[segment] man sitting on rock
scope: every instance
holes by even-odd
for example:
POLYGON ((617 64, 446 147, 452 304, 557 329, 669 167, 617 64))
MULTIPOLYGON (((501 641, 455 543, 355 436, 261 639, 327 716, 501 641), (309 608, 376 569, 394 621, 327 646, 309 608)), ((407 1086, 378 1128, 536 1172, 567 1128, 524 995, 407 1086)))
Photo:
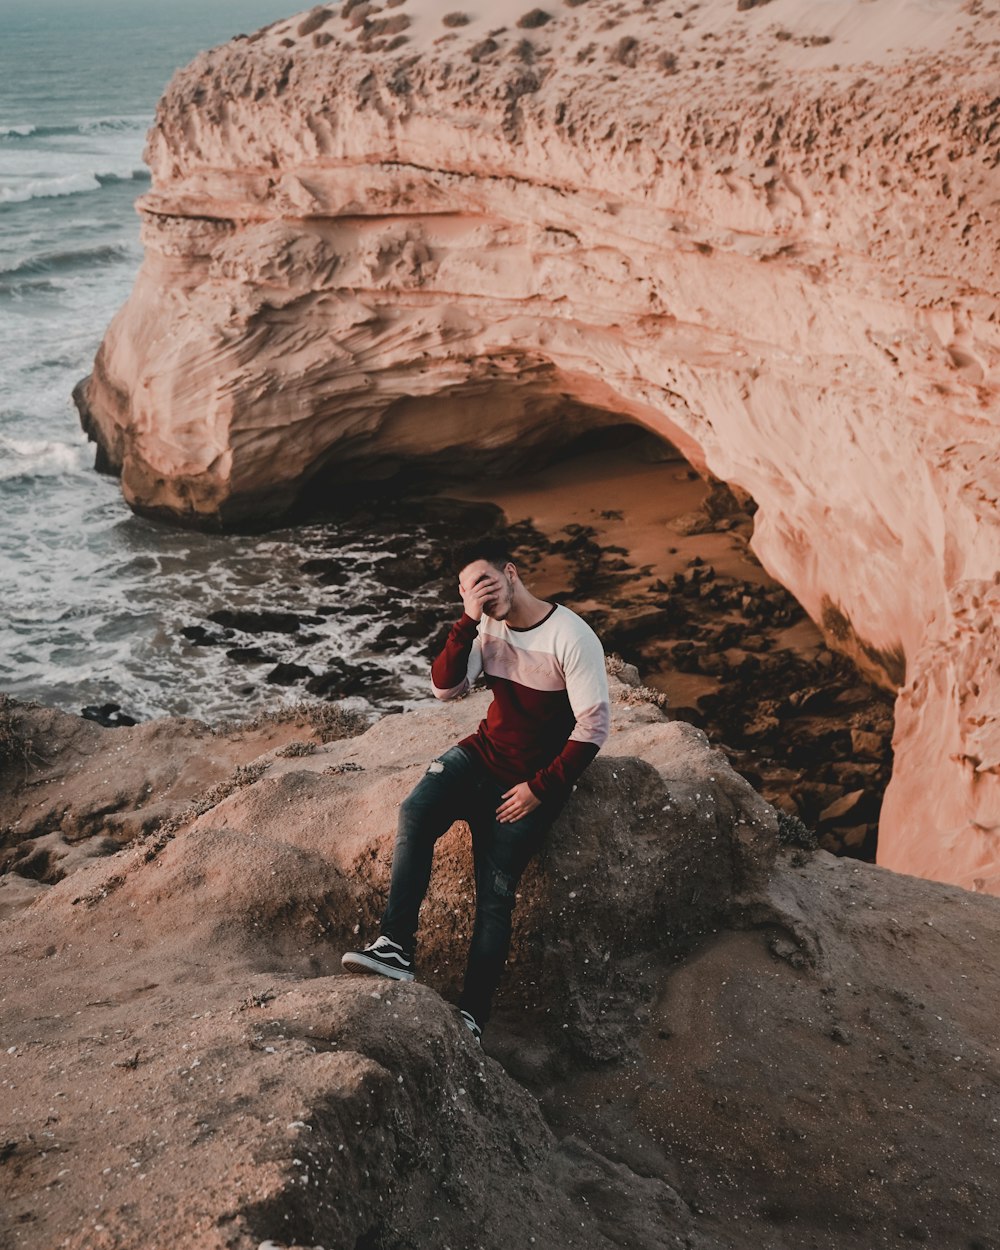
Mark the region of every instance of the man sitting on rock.
POLYGON ((464 1022, 479 1042, 509 951, 516 891, 521 874, 572 791, 575 782, 606 741, 609 730, 609 698, 603 648, 594 631, 571 609, 536 598, 525 586, 505 543, 488 538, 459 547, 453 559, 464 609, 430 671, 435 696, 445 701, 465 694, 481 674, 495 695, 478 729, 431 762, 423 778, 401 804, 388 899, 377 940, 363 950, 345 953, 341 964, 352 972, 379 973, 400 980, 414 980, 414 950, 419 910, 429 884, 434 845, 456 820, 465 820, 471 829, 476 883, 476 915, 459 1009, 464 1022))

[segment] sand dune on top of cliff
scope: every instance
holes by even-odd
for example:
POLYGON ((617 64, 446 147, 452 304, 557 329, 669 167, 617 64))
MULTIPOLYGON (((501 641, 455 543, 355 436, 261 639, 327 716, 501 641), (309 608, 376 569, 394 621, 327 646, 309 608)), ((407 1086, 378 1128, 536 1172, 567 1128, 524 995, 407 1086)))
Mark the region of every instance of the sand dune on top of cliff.
POLYGON ((471 41, 477 44, 504 29, 542 38, 553 33, 553 23, 569 27, 588 43, 614 49, 625 39, 661 34, 664 20, 677 47, 688 48, 708 39, 732 40, 719 47, 728 53, 740 53, 757 38, 769 49, 768 61, 778 67, 811 71, 889 65, 910 53, 937 49, 959 36, 989 35, 990 10, 977 0, 847 0, 758 0, 741 9, 735 0, 704 0, 700 3, 673 4, 668 0, 637 1, 633 7, 610 0, 558 0, 535 5, 526 0, 463 3, 459 0, 397 0, 397 4, 351 0, 319 27, 314 25, 316 10, 307 10, 271 25, 267 35, 274 42, 297 35, 302 24, 351 40, 365 37, 365 23, 400 19, 397 34, 405 35, 407 50, 426 52, 471 41), (595 11, 602 17, 599 25, 592 20, 595 11))

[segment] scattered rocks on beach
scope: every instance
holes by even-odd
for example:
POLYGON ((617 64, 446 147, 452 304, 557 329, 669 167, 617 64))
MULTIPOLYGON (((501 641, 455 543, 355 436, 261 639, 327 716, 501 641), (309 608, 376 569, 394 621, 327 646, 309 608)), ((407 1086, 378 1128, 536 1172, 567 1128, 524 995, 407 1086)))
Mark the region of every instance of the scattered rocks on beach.
MULTIPOLYGON (((754 569, 753 577, 734 577, 698 554, 690 555, 667 580, 651 576, 651 568, 634 565, 623 546, 601 540, 599 527, 571 521, 556 534, 543 535, 529 522, 512 523, 505 531, 527 556, 529 573, 558 556, 566 576, 566 590, 551 596, 582 613, 603 639, 605 648, 637 666, 647 683, 669 692, 679 673, 698 677, 703 688, 692 703, 668 707, 668 716, 701 727, 769 801, 815 830, 821 846, 832 852, 875 861, 879 810, 892 765, 893 705, 891 695, 863 680, 851 660, 821 645, 804 650, 788 641, 790 631, 810 624, 792 595, 765 575, 745 544, 753 525, 753 503, 715 481, 707 483, 702 505, 687 514, 687 538, 723 535, 754 569), (839 798, 863 786, 866 798, 847 810, 836 806, 839 798)), ((627 521, 627 510, 601 510, 600 521, 627 521)))
MULTIPOLYGON (((698 554, 688 556, 666 581, 633 564, 627 546, 601 540, 598 523, 623 519, 622 511, 607 510, 591 525, 571 522, 549 536, 525 520, 507 520, 495 505, 405 494, 345 505, 329 521, 330 553, 301 562, 301 573, 320 590, 345 587, 360 575, 365 590, 362 602, 317 603, 314 614, 240 609, 212 612, 210 619, 225 636, 195 625, 182 632, 197 645, 229 643, 225 656, 242 667, 273 666, 262 678, 267 684, 301 688, 307 695, 333 701, 357 696, 384 710, 405 698, 397 661, 402 651, 421 669, 436 654, 460 608, 447 561, 450 546, 476 533, 502 532, 521 553, 529 580, 533 570, 558 558, 566 576, 562 589, 548 596, 582 613, 601 636, 606 650, 638 666, 644 680, 668 690, 674 673, 695 676, 705 687, 692 703, 676 703, 667 714, 703 729, 771 803, 813 828, 824 849, 872 861, 876 855, 880 800, 891 773, 892 703, 889 695, 861 680, 852 661, 822 646, 807 654, 782 639, 807 618, 792 596, 755 565, 753 577, 735 577, 698 554), (370 641, 349 661, 333 655, 302 661, 300 649, 329 637, 308 627, 355 619, 370 641), (837 801, 863 787, 865 799, 841 810, 837 801), (259 645, 232 646, 238 633, 261 640, 259 645), (391 656, 396 668, 377 660, 391 656)), ((747 561, 746 535, 752 530, 752 502, 738 497, 722 483, 709 482, 700 507, 686 514, 688 537, 725 534, 747 561)))

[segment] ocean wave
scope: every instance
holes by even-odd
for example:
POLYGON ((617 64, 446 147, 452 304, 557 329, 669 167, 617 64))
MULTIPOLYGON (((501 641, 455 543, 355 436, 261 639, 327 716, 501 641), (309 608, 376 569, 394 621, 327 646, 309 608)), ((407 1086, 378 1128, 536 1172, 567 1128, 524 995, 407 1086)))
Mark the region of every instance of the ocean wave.
POLYGON ((150 177, 149 171, 144 169, 131 169, 127 172, 104 171, 92 173, 76 173, 58 176, 34 178, 10 185, 0 187, 0 204, 26 202, 31 200, 71 195, 99 190, 104 186, 129 181, 148 181, 150 177))
POLYGON ((47 278, 29 278, 12 282, 0 280, 0 297, 18 297, 22 298, 27 295, 43 293, 61 293, 64 289, 63 284, 55 282, 47 278))
POLYGON ((130 254, 129 249, 120 245, 101 245, 88 248, 72 249, 39 254, 6 269, 0 269, 0 280, 6 280, 105 264, 128 258, 130 254))
POLYGON ((76 128, 80 133, 89 134, 109 132, 147 130, 152 123, 152 115, 126 115, 92 119, 80 123, 76 128))
POLYGON ((83 468, 83 447, 54 440, 10 438, 0 434, 0 482, 22 477, 51 477, 80 472, 83 468))
POLYGON ((105 133, 116 133, 126 131, 144 131, 151 125, 152 117, 145 115, 124 115, 100 118, 86 119, 78 123, 57 125, 39 125, 28 123, 0 126, 0 139, 16 140, 33 137, 47 137, 65 135, 91 135, 105 133))
POLYGON ((101 185, 110 185, 127 181, 151 181, 151 172, 145 167, 133 168, 127 175, 111 172, 104 173, 98 172, 95 176, 101 185))

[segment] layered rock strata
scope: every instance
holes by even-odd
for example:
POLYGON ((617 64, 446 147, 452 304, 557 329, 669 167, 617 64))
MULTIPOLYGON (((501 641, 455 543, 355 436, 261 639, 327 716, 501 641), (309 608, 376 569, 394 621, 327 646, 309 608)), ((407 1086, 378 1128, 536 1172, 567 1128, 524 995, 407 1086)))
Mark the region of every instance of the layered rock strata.
POLYGON ((1000 40, 995 13, 977 0, 955 7, 851 0, 749 6, 584 3, 533 10, 510 1, 454 15, 442 7, 348 3, 289 19, 201 55, 170 82, 146 148, 154 185, 139 201, 147 259, 78 396, 85 424, 134 508, 189 524, 263 523, 284 513, 308 486, 428 466, 460 476, 531 462, 592 425, 628 417, 672 441, 694 463, 756 499, 754 551, 841 649, 899 696, 895 768, 881 824, 880 863, 993 892, 1000 890, 1000 777, 989 744, 996 735, 995 615, 989 605, 1000 575, 997 497, 997 204, 1000 40))

